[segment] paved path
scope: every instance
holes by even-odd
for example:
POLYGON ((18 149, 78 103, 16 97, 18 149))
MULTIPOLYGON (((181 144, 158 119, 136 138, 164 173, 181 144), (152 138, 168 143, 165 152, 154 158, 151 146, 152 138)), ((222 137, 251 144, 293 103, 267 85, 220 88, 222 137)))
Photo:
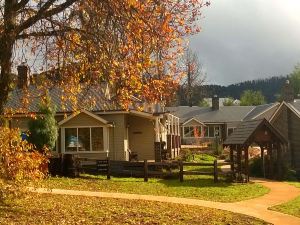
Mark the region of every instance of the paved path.
MULTIPOLYGON (((129 199, 133 199, 154 201, 175 203, 200 206, 214 208, 243 214, 259 218, 276 225, 300 225, 300 218, 295 217, 269 210, 267 208, 290 200, 300 195, 300 189, 282 182, 271 181, 261 179, 251 180, 270 188, 270 192, 264 196, 253 199, 243 201, 234 203, 224 203, 208 201, 193 199, 172 197, 160 196, 144 195, 132 194, 118 193, 100 192, 82 191, 70 190, 54 189, 50 190, 46 189, 37 189, 36 191, 40 193, 48 193, 70 195, 90 196, 108 198, 129 199)), ((223 191, 226 191, 225 187, 223 191)))

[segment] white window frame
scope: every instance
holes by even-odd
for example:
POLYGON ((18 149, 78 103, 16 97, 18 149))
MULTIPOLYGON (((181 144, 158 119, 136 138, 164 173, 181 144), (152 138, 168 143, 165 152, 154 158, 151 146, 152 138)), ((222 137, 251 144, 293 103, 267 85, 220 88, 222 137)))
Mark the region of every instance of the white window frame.
POLYGON ((107 126, 63 126, 65 127, 61 127, 61 148, 63 153, 72 154, 91 153, 107 153, 109 150, 109 135, 107 126), (77 151, 66 151, 65 144, 65 129, 67 128, 76 128, 77 132, 77 138, 78 136, 78 128, 89 128, 90 130, 90 151, 78 151, 78 147, 77 146, 77 151), (92 151, 92 143, 91 132, 91 128, 103 128, 103 151, 92 151))
POLYGON ((186 136, 185 133, 184 129, 186 128, 190 128, 189 129, 191 128, 194 129, 195 127, 200 128, 199 131, 200 135, 201 135, 203 128, 203 126, 199 125, 197 126, 183 126, 183 138, 201 138, 201 136, 197 137, 193 136, 186 136))
POLYGON ((234 132, 236 128, 237 127, 227 127, 227 136, 229 136, 229 131, 228 133, 229 129, 233 129, 232 133, 233 132, 234 132))

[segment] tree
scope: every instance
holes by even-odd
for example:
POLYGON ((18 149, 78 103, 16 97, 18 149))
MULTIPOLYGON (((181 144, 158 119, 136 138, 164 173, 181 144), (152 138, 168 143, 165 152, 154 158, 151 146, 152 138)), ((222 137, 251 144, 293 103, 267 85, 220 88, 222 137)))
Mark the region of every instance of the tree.
POLYGON ((52 106, 50 96, 46 95, 39 107, 39 113, 36 118, 33 119, 29 121, 29 139, 28 137, 29 142, 36 146, 36 148, 41 150, 45 148, 49 149, 53 149, 55 146, 56 141, 58 136, 58 130, 57 123, 55 119, 55 106, 52 106))
POLYGON ((115 91, 117 101, 125 107, 129 105, 132 94, 141 97, 149 101, 154 101, 170 97, 178 84, 181 73, 176 62, 182 51, 183 42, 186 37, 200 31, 195 22, 199 17, 201 8, 209 3, 198 0, 161 1, 151 0, 142 1, 120 0, 44 0, 37 1, 22 0, 0 0, 0 63, 1 67, 0 82, 0 114, 3 114, 4 106, 11 90, 12 74, 12 67, 20 61, 27 61, 28 54, 32 59, 30 63, 35 62, 34 58, 39 57, 43 63, 37 66, 42 67, 40 72, 46 72, 51 69, 59 72, 59 79, 50 79, 42 85, 49 88, 51 80, 74 97, 82 89, 78 87, 80 83, 93 84, 100 81, 105 81, 110 83, 115 91), (13 54, 17 55, 14 59, 13 54))
POLYGON ((300 96, 300 64, 296 65, 293 72, 289 75, 289 79, 293 87, 295 96, 296 98, 300 96))
POLYGON ((242 93, 240 101, 241 99, 240 105, 243 106, 251 106, 251 105, 255 106, 260 105, 265 103, 265 99, 261 92, 259 91, 246 90, 242 93))
POLYGON ((195 94, 196 88, 197 87, 198 92, 199 90, 199 86, 200 88, 203 84, 206 78, 206 76, 203 70, 202 66, 199 61, 198 55, 189 48, 185 51, 185 53, 182 59, 182 65, 185 76, 180 88, 180 97, 183 98, 183 102, 187 102, 189 106, 193 106, 193 99, 194 101, 193 95, 195 94))
POLYGON ((28 187, 33 187, 37 181, 45 177, 47 173, 47 169, 45 169, 45 164, 46 166, 48 160, 45 154, 39 153, 34 146, 30 144, 26 141, 22 141, 20 134, 21 133, 19 129, 10 129, 5 127, 1 127, 0 130, 1 134, 0 139, 0 146, 1 144, 0 153, 0 203, 16 198, 22 197, 29 191, 28 187))
POLYGON ((204 99, 203 99, 198 102, 198 106, 203 107, 210 107, 209 103, 204 99))
POLYGON ((228 97, 223 101, 223 105, 226 106, 233 106, 234 104, 234 99, 232 97, 228 97))

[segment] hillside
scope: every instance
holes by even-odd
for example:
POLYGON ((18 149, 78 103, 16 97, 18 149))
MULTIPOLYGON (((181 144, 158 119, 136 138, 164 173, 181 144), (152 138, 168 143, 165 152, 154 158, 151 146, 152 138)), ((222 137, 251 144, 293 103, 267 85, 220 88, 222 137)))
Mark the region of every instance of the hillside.
MULTIPOLYGON (((273 102, 277 100, 277 98, 281 91, 281 89, 287 78, 287 76, 282 76, 278 77, 272 77, 264 79, 260 79, 247 81, 229 85, 228 86, 214 85, 205 85, 198 87, 194 88, 193 100, 193 104, 197 104, 202 98, 208 97, 212 97, 213 95, 217 95, 220 97, 232 97, 235 99, 240 99, 242 92, 246 90, 250 90, 261 91, 265 97, 267 102, 273 102)), ((180 102, 181 105, 187 105, 187 103, 183 96, 180 96, 181 101, 180 102)))

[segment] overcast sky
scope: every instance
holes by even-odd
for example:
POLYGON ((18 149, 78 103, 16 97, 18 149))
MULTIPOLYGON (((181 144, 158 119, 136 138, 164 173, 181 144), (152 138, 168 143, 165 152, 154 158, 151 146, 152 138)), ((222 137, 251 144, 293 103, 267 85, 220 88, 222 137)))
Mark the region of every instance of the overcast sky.
POLYGON ((225 85, 251 79, 261 78, 273 76, 285 75, 291 73, 294 67, 300 60, 300 0, 211 0, 211 6, 203 10, 204 17, 200 22, 203 31, 191 39, 191 46, 193 50, 197 52, 201 62, 207 73, 207 83, 221 84, 225 85))

